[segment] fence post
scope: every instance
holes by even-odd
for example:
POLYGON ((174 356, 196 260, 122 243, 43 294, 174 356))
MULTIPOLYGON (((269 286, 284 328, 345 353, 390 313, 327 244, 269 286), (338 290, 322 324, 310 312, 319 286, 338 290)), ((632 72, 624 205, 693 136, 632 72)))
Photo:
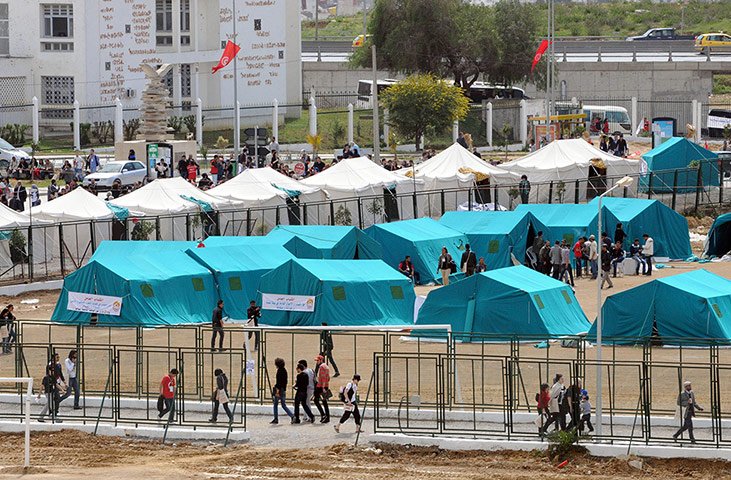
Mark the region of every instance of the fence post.
POLYGON ((598 55, 597 62, 601 62, 602 60, 602 50, 600 45, 598 48, 598 55))
POLYGON ((703 187, 702 168, 701 169, 702 164, 698 166, 697 183, 696 187, 695 206, 695 211, 697 212, 699 204, 700 198, 700 193, 703 187))
POLYGON ((278 118, 279 114, 278 109, 278 100, 275 98, 272 103, 273 107, 272 120, 272 137, 276 139, 280 138, 279 137, 278 130, 278 118))
POLYGON ((445 212, 445 194, 444 190, 441 190, 440 194, 441 208, 441 214, 443 215, 445 212))
POLYGON ((196 141, 199 147, 203 145, 203 115, 202 111, 203 107, 202 101, 199 97, 196 100, 197 109, 196 110, 196 141))
POLYGON ((700 130, 698 110, 698 101, 694 98, 691 103, 692 112, 691 113, 691 121, 693 126, 696 127, 696 130, 693 137, 693 141, 698 142, 700 137, 700 130))
POLYGON ((668 44, 669 47, 668 52, 668 62, 672 62, 673 61, 672 52, 672 44, 668 44))
POLYGON ((64 250, 63 225, 62 223, 58 225, 59 233, 59 249, 60 257, 59 255, 60 266, 62 277, 65 277, 65 269, 64 250))
POLYGON ((574 200, 575 204, 578 204, 579 202, 579 193, 580 183, 578 179, 575 182, 575 191, 574 200))
POLYGON ((493 145, 493 106, 492 102, 488 102, 487 105, 486 131, 486 137, 488 145, 492 147, 493 145))
POLYGON ((525 99, 520 101, 520 140, 523 148, 525 148, 527 141, 527 104, 525 99))
POLYGON ((361 197, 357 197, 358 220, 359 225, 359 229, 363 229, 362 207, 362 201, 361 197))
POLYGON ((115 143, 121 142, 124 140, 123 131, 123 106, 119 98, 120 97, 115 97, 115 114, 114 131, 114 135, 115 143))
MULTIPOLYGON (((240 121, 240 103, 237 99, 234 106, 234 135, 233 144, 236 155, 238 155, 240 151, 240 128, 241 130, 240 121)), ((257 153, 258 151, 258 145, 255 145, 254 148, 257 153)))
POLYGON ((459 121, 455 120, 453 123, 452 128, 452 143, 456 143, 459 136, 459 121))
POLYGON ((39 103, 38 99, 35 95, 32 99, 32 135, 34 144, 39 142, 39 103))
POLYGON ((552 203, 553 185, 553 181, 551 181, 549 185, 549 193, 548 204, 550 204, 552 203))
POLYGON ((317 107, 316 107, 314 95, 310 97, 309 121, 309 133, 314 137, 317 133, 317 107))
POLYGON ((388 109, 383 109, 383 119, 384 119, 382 127, 383 127, 383 134, 384 142, 386 146, 390 146, 389 141, 390 132, 390 128, 388 123, 389 115, 388 109))
POLYGON ((470 188, 468 191, 468 211, 472 211, 472 198, 473 190, 470 188))
POLYGON ((348 119, 347 132, 348 144, 353 143, 354 135, 353 137, 354 125, 354 119, 353 104, 349 102, 348 107, 348 119))
POLYGON ((674 173, 673 182, 673 188, 671 204, 671 207, 674 211, 676 207, 677 183, 678 173, 678 169, 675 169, 674 173))
POLYGON ((723 174, 724 169, 722 167, 722 162, 721 165, 717 164, 718 165, 719 181, 719 206, 722 205, 723 201, 723 185, 724 181, 723 174))
POLYGON ((637 53, 636 44, 633 44, 633 49, 632 62, 636 62, 637 60, 637 53))
POLYGON ((77 99, 73 104, 73 134, 74 148, 77 150, 81 150, 80 133, 80 105, 77 99))
POLYGON ((27 247, 29 263, 28 267, 29 271, 29 278, 31 282, 33 281, 34 273, 33 237, 33 230, 32 225, 28 230, 28 245, 27 247))
POLYGON ((649 176, 648 187, 648 199, 651 199, 652 193, 652 186, 653 182, 654 172, 651 171, 649 176))
POLYGON ((704 50, 704 52, 706 56, 706 61, 709 62, 711 61, 710 52, 710 47, 705 47, 704 50))
POLYGON ((334 205, 333 201, 331 199, 330 204, 330 225, 335 225, 335 221, 334 214, 335 214, 334 205))
POLYGON ((637 97, 633 96, 631 100, 631 116, 632 114, 631 121, 631 128, 635 128, 638 124, 638 102, 637 97))

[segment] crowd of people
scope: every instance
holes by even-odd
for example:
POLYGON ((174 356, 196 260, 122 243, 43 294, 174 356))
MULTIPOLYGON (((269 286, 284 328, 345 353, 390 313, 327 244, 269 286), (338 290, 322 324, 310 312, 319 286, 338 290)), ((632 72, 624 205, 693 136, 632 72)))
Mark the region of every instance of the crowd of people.
POLYGON ((595 431, 591 422, 591 411, 592 407, 587 390, 583 389, 581 379, 576 378, 573 384, 566 386, 564 376, 560 373, 555 375, 552 387, 547 382, 541 385, 540 392, 536 394, 537 409, 540 416, 536 419, 539 435, 547 435, 549 427, 554 426, 553 432, 559 430, 564 431, 575 429, 582 435, 586 426, 589 433, 595 431))

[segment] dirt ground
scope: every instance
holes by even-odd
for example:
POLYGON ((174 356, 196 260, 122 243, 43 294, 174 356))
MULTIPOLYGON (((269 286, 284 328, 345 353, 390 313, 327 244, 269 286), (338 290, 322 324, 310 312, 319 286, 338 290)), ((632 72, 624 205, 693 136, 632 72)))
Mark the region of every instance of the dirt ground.
MULTIPOLYGON (((95 437, 81 432, 65 430, 56 434, 44 433, 34 434, 30 470, 23 478, 56 479, 73 477, 79 478, 130 479, 134 478, 159 479, 182 478, 191 479, 220 478, 255 479, 259 480, 345 478, 362 480, 441 479, 445 478, 511 480, 555 479, 577 480, 589 477, 597 480, 642 478, 650 480, 693 479, 725 479, 731 477, 731 463, 719 461, 643 459, 641 472, 630 466, 627 461, 613 458, 597 458, 579 454, 570 455, 566 465, 558 469, 559 461, 549 459, 537 452, 488 452, 482 451, 456 452, 427 447, 399 447, 386 445, 364 448, 341 444, 323 448, 287 450, 236 445, 228 448, 213 445, 203 446, 181 443, 163 446, 156 442, 135 441, 113 437, 95 437)), ((23 453, 22 436, 12 434, 0 436, 0 450, 3 456, 0 478, 18 478, 22 473, 22 457, 23 453)))

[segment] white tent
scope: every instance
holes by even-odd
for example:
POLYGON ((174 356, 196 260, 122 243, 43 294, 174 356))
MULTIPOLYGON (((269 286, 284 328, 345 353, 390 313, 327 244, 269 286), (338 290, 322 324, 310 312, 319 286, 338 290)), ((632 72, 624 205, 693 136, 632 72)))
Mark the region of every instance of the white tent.
MULTIPOLYGON (((17 212, 0 203, 0 235, 0 268, 9 268, 12 264, 9 240, 13 231, 19 230, 26 239, 26 252, 27 248, 28 227, 32 225, 47 225, 51 223, 45 220, 39 219, 35 219, 31 220, 27 215, 17 212)), ((41 242, 33 244, 34 263, 40 263, 44 261, 43 246, 41 242)))
MULTIPOLYGON (((414 218, 413 198, 409 195, 401 198, 397 195, 413 193, 415 186, 413 180, 385 169, 366 157, 345 159, 317 174, 300 181, 308 187, 318 187, 325 191, 333 204, 333 212, 336 224, 345 224, 366 227, 375 223, 414 218)), ((421 189, 422 182, 418 180, 417 190, 421 189)))
MULTIPOLYGON (((322 205, 326 198, 325 194, 319 187, 309 187, 268 167, 255 169, 245 169, 235 177, 206 192, 214 196, 234 201, 240 201, 247 210, 246 216, 249 220, 250 228, 248 232, 243 231, 243 223, 239 222, 231 225, 225 235, 240 235, 265 233, 275 226, 279 218, 279 224, 319 223, 319 215, 322 211, 323 223, 330 208, 322 205), (301 205, 309 203, 313 205, 306 208, 301 205)), ((225 213, 226 218, 234 214, 225 213)))
POLYGON ((114 205, 143 213, 149 216, 172 216, 159 220, 159 240, 185 240, 202 237, 201 225, 196 214, 205 212, 205 204, 216 210, 228 208, 241 207, 242 203, 211 195, 199 189, 181 177, 157 179, 134 191, 109 202, 114 205))
MULTIPOLYGON (((501 189, 497 199, 493 198, 493 192, 489 188, 498 185, 516 185, 520 179, 519 175, 503 170, 484 161, 473 154, 459 144, 455 143, 433 157, 417 165, 413 168, 402 168, 395 173, 410 177, 415 170, 417 180, 423 180, 423 191, 447 190, 444 194, 445 208, 454 209, 459 205, 468 201, 470 197, 469 190, 473 189, 473 202, 482 203, 508 203, 508 196, 506 188, 501 189)), ((442 215, 442 193, 436 193, 421 196, 421 205, 424 213, 429 216, 436 217, 442 215)))
POLYGON ((82 188, 75 188, 74 190, 51 201, 44 202, 40 205, 31 208, 30 215, 35 219, 41 219, 56 222, 73 222, 93 220, 101 220, 110 219, 114 216, 114 212, 107 206, 104 200, 82 188))
MULTIPOLYGON (((578 200, 584 202, 587 198, 587 190, 593 190, 591 197, 603 192, 604 188, 625 175, 639 174, 640 161, 618 157, 602 151, 582 139, 556 140, 523 158, 499 165, 501 169, 520 175, 526 175, 532 186, 530 197, 530 202, 541 203, 549 202, 549 185, 542 185, 538 189, 536 184, 554 182, 553 194, 555 202, 557 193, 556 186, 558 182, 563 181, 565 190, 562 194, 565 202, 573 203, 576 197, 576 186, 578 180, 578 200)), ((636 181, 633 189, 636 191, 636 181)))

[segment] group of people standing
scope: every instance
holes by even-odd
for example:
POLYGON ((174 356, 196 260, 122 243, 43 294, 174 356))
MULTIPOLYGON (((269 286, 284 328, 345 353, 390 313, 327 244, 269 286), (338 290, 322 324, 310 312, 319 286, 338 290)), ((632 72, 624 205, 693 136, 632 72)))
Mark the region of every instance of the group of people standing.
POLYGON ((553 386, 546 383, 541 385, 541 391, 536 395, 537 407, 539 414, 537 421, 540 435, 545 435, 549 427, 553 425, 555 431, 559 429, 563 431, 575 428, 582 434, 586 426, 589 432, 595 431, 591 422, 591 405, 587 391, 582 388, 582 383, 580 379, 576 379, 575 383, 566 388, 563 374, 556 374, 553 386))
POLYGON ((72 349, 65 360, 64 365, 66 372, 66 376, 64 376, 59 354, 54 353, 45 368, 45 373, 38 394, 38 399, 44 393, 47 401, 37 420, 44 423, 46 415, 49 414, 52 420, 56 423, 62 423, 62 419, 58 418, 59 407, 61 402, 70 396, 73 389, 74 399, 73 409, 78 410, 82 408, 79 403, 80 399, 80 389, 77 372, 77 350, 72 349))

